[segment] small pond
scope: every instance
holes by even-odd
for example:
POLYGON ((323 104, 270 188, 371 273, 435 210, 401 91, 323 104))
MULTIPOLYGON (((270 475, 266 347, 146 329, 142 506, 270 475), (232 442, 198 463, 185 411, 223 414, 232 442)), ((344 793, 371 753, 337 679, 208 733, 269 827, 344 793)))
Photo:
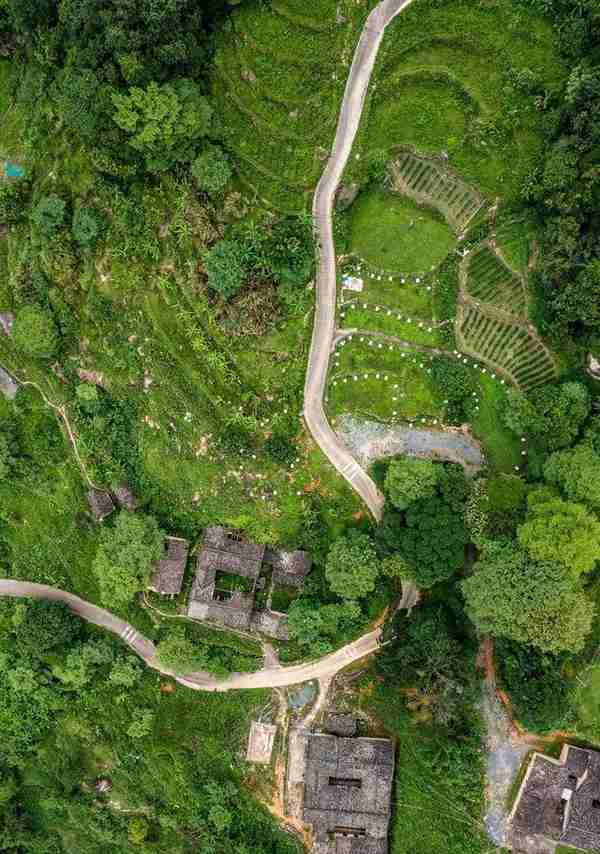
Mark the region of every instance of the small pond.
POLYGON ((4 168, 5 176, 9 178, 19 178, 23 177, 24 173, 24 169, 20 166, 14 163, 7 161, 4 168))

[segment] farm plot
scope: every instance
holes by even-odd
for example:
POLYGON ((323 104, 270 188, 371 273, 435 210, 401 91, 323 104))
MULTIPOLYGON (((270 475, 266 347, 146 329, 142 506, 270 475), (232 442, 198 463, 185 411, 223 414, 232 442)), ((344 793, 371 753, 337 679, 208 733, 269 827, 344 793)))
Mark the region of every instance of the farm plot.
MULTIPOLYGON (((432 269, 442 261, 454 244, 455 238, 444 219, 434 210, 419 206, 413 201, 398 194, 405 191, 394 186, 395 193, 378 190, 371 190, 360 195, 351 208, 351 252, 366 260, 369 265, 400 274, 419 274, 432 269)), ((430 198, 415 198, 415 202, 430 204, 430 198)))
POLYGON ((525 283, 522 277, 512 270, 506 264, 492 248, 490 244, 485 243, 464 258, 461 264, 461 276, 464 283, 465 294, 477 301, 486 303, 514 315, 521 316, 527 316, 528 298, 525 283))
POLYGON ((553 358, 532 328, 516 321, 512 321, 502 315, 492 313, 491 309, 485 310, 467 302, 460 305, 456 325, 456 334, 460 349, 503 373, 516 385, 526 391, 538 385, 553 381, 556 377, 556 370, 553 358))
POLYGON ((409 151, 403 151, 390 165, 389 170, 391 185, 395 191, 407 196, 420 204, 424 204, 438 209, 457 233, 463 232, 471 220, 485 204, 485 199, 480 193, 456 175, 450 172, 447 167, 438 164, 431 158, 420 157, 409 151))
POLYGON ((350 285, 358 278, 362 284, 360 293, 363 299, 371 304, 380 304, 391 309, 404 309, 411 314, 420 318, 433 317, 432 297, 434 290, 434 278, 430 275, 409 276, 372 267, 364 259, 354 258, 342 265, 340 278, 341 304, 360 299, 345 283, 349 281, 350 285))
POLYGON ((364 180, 372 155, 392 157, 399 146, 446 157, 449 165, 486 196, 517 197, 524 178, 535 166, 542 145, 544 117, 536 107, 535 95, 559 84, 567 72, 555 49, 550 22, 510 0, 497 0, 492 4, 414 4, 388 26, 374 72, 371 96, 354 149, 347 179, 364 180), (531 89, 523 85, 524 79, 531 80, 531 89))
POLYGON ((421 420, 425 423, 438 423, 442 418, 442 407, 429 375, 431 371, 431 354, 395 344, 384 338, 357 335, 340 342, 333 359, 327 397, 329 413, 333 416, 349 411, 385 420, 421 420))

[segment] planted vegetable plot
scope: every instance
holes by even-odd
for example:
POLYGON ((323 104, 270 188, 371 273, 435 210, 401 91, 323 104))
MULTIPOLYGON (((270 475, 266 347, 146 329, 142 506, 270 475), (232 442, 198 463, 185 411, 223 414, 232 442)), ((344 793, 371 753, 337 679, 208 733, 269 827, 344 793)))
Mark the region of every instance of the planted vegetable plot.
POLYGON ((551 354, 534 332, 527 326, 480 311, 476 306, 467 303, 461 306, 457 320, 457 338, 462 350, 505 373, 511 381, 525 390, 554 380, 556 376, 556 368, 551 354))
POLYGON ((467 295, 479 301, 485 302, 515 315, 526 315, 528 302, 526 289, 523 279, 508 267, 488 245, 483 245, 464 259, 461 272, 464 277, 466 291, 467 295))
POLYGON ((406 150, 390 165, 390 175, 393 188, 398 192, 409 197, 419 204, 426 204, 440 211, 456 232, 462 232, 477 213, 485 205, 485 200, 476 190, 446 168, 429 158, 420 157, 406 150))
POLYGON ((423 423, 437 423, 442 417, 442 410, 437 401, 437 395, 429 377, 431 355, 399 347, 375 338, 360 336, 341 343, 334 357, 328 391, 328 405, 332 416, 348 410, 386 420, 413 420, 422 419, 423 423))

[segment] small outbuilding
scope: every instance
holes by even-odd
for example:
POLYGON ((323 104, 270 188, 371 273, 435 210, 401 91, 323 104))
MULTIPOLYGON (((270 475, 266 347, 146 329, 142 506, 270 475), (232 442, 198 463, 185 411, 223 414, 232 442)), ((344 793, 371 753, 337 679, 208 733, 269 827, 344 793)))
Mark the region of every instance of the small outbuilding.
POLYGON ((123 484, 114 490, 114 497, 121 508, 133 512, 136 510, 139 504, 138 500, 134 494, 126 484, 123 484))
POLYGON ((307 575, 312 567, 312 561, 310 556, 307 552, 299 550, 290 552, 284 550, 266 548, 264 555, 263 562, 273 568, 273 584, 301 588, 307 575))
POLYGON ((95 521, 101 522, 113 512, 115 508, 114 503, 109 493, 92 487, 87 493, 87 501, 95 521))
POLYGON ((165 556, 156 562, 151 580, 149 585, 149 589, 162 595, 172 597, 178 595, 181 591, 189 549, 189 542, 183 538, 167 537, 165 541, 165 556))

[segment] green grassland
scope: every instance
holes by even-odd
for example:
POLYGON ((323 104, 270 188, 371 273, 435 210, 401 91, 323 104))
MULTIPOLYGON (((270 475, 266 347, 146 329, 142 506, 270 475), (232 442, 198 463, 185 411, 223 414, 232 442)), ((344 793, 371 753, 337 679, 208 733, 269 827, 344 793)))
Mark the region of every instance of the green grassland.
POLYGON ((371 265, 398 273, 418 273, 430 269, 443 259, 454 244, 454 236, 444 220, 434 212, 418 206, 409 200, 396 194, 371 190, 360 195, 352 207, 351 234, 350 243, 351 251, 371 265))

